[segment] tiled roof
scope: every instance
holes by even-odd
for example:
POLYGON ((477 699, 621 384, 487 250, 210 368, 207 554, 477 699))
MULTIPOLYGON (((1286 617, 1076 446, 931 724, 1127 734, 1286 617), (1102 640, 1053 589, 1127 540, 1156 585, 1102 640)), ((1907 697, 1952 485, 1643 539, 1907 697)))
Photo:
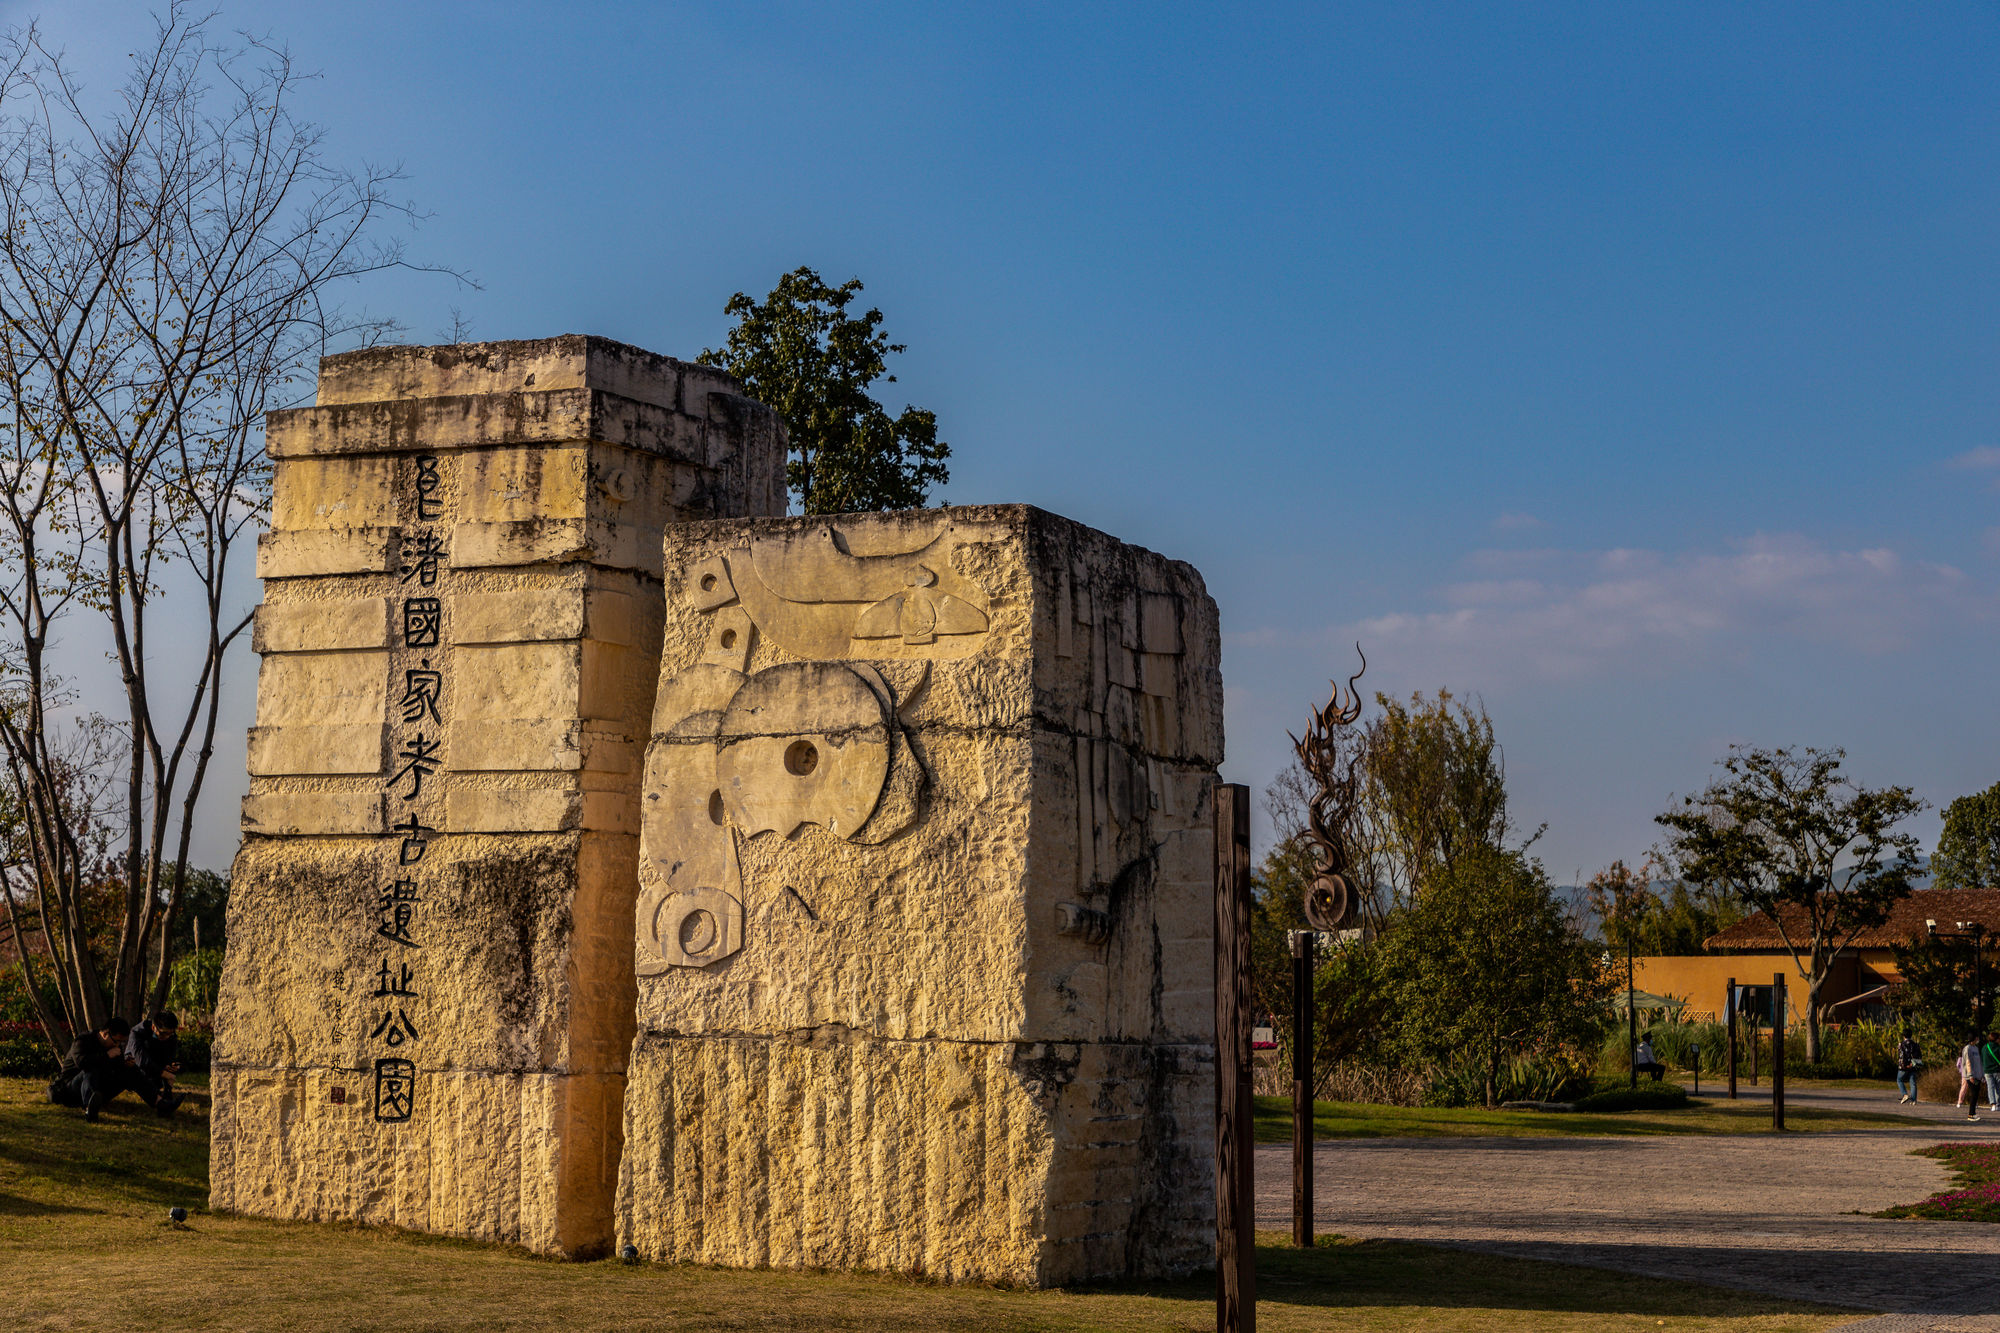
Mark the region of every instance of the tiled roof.
MULTIPOLYGON (((1927 890, 1916 892, 1895 905, 1883 926, 1863 930, 1851 943, 1856 948, 1884 948, 1896 943, 1907 943, 1927 932, 1926 920, 1936 920, 1938 931, 1953 932, 1959 922, 1978 923, 1990 932, 2000 931, 2000 890, 1927 890)), ((1783 941, 1773 921, 1766 913, 1759 912, 1704 940, 1704 948, 1734 950, 1783 948, 1783 941)), ((1805 913, 1800 909, 1788 906, 1781 910, 1794 944, 1803 947, 1806 939, 1805 913)))

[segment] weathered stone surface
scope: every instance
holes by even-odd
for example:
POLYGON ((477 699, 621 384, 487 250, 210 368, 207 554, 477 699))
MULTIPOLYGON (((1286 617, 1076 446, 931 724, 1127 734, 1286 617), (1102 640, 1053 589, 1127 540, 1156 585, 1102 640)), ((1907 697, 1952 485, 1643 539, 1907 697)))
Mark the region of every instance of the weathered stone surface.
POLYGON ((665 644, 645 770, 637 952, 639 1029, 629 1067, 618 1232, 649 1256, 723 1264, 866 1267, 1038 1284, 1187 1271, 1212 1253, 1212 789, 1221 747, 1217 615, 1194 570, 1034 509, 1007 507, 671 526, 665 531, 665 644))
POLYGON ((782 510, 783 435, 772 414, 740 398, 726 376, 595 338, 463 347, 373 349, 324 361, 319 406, 272 414, 273 528, 259 547, 266 594, 254 639, 263 659, 215 1052, 213 1205, 278 1217, 378 1221, 583 1255, 608 1245, 636 985, 631 966, 640 765, 658 676, 660 531, 676 519, 782 510))

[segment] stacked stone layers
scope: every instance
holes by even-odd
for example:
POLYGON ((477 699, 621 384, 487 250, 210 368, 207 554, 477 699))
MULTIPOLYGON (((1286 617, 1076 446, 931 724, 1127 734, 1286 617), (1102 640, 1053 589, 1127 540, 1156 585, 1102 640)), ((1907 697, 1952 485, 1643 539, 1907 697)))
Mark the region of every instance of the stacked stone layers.
POLYGON ((638 916, 639 1026, 628 1073, 618 1232, 650 1257, 736 1265, 863 1267, 1035 1284, 1183 1272, 1211 1261, 1213 1238, 1213 786, 1221 749, 1217 614, 1194 570, 1028 507, 673 526, 665 533, 665 648, 646 773, 638 916))
POLYGON ((257 559, 266 592, 254 635, 262 666, 218 1024, 211 1202, 220 1208, 288 1218, 375 1221, 584 1255, 607 1247, 634 997, 630 958, 641 754, 659 666, 661 530, 672 521, 782 511, 784 441, 774 414, 740 396, 728 376, 595 338, 568 337, 535 342, 368 350, 323 361, 316 407, 272 414, 273 518, 257 559))

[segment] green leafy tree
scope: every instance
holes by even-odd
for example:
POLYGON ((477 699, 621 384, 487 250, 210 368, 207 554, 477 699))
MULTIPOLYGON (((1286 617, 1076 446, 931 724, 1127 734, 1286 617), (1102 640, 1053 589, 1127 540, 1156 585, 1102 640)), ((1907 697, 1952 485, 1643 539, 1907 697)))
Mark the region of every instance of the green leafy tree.
POLYGON ((1897 825, 1927 807, 1908 787, 1867 788, 1842 775, 1843 749, 1762 750, 1737 745, 1720 764, 1727 776, 1655 819, 1669 831, 1666 850, 1682 880, 1735 898, 1772 919, 1807 989, 1807 1060, 1820 1059, 1821 991, 1837 955, 1863 931, 1883 924, 1894 904, 1912 892, 1917 863, 1917 840, 1897 825))
POLYGON ((1954 799, 1946 809, 1942 829, 1930 864, 1936 888, 1945 889, 1975 889, 2000 887, 2000 783, 1983 791, 1954 799))
POLYGON ((1651 860, 1630 868, 1621 859, 1597 874, 1585 886, 1586 903, 1598 923, 1599 934, 1609 948, 1622 957, 1629 944, 1632 954, 1651 956, 1692 956, 1702 954, 1705 940, 1744 917, 1742 904, 1726 894, 1676 880, 1661 888, 1655 882, 1657 868, 1651 860))
POLYGON ((1614 978, 1601 964, 1597 947, 1583 935, 1555 893, 1540 863, 1519 852, 1478 845, 1435 870, 1383 939, 1382 971, 1389 979, 1397 1047, 1419 1064, 1437 1070, 1476 1056, 1482 1066, 1485 1104, 1496 1103, 1502 1063, 1509 1054, 1529 1054, 1587 1042, 1599 1031, 1614 978))
POLYGON ((1368 728, 1366 766, 1369 790, 1366 798, 1376 807, 1391 873, 1405 893, 1458 863, 1465 855, 1499 849, 1510 833, 1503 755, 1483 706, 1475 707, 1441 689, 1432 700, 1415 693, 1407 705, 1380 694, 1375 697, 1381 712, 1368 728))
MULTIPOLYGON (((1407 904, 1424 881, 1472 851, 1501 847, 1515 832, 1507 813, 1504 757, 1485 709, 1440 690, 1433 697, 1415 692, 1406 703, 1377 693, 1377 715, 1341 739, 1352 748, 1357 793, 1341 831, 1361 901, 1361 922, 1380 930, 1390 914, 1407 904)), ((1281 843, 1290 842, 1304 830, 1312 783, 1296 761, 1279 774, 1266 792, 1266 807, 1281 843)))
POLYGON ((909 405, 894 419, 868 390, 877 381, 896 382, 886 371, 886 356, 907 350, 881 333, 882 312, 871 308, 856 318, 846 310, 863 285, 857 278, 832 288, 809 266, 785 274, 762 303, 738 291, 724 309, 738 320, 722 350, 704 350, 699 361, 731 371, 753 397, 779 412, 790 438, 786 480, 799 511, 810 515, 922 507, 933 487, 948 483, 949 445, 938 439, 935 413, 909 405))
POLYGON ((1992 994, 1996 982, 1990 937, 1976 939, 1956 933, 1929 936, 1891 947, 1903 982, 1892 991, 1893 1003, 1915 1030, 1922 1047, 1929 1052, 1955 1052, 1974 1031, 1986 1032, 1993 1013, 1992 994))

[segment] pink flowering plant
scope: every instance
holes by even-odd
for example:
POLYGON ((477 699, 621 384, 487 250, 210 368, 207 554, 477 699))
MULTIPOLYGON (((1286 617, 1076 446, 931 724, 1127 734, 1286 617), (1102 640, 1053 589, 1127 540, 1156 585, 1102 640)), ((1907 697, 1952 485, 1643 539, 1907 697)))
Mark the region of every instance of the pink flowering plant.
POLYGON ((2000 1145, 1970 1144, 1942 1144, 1918 1150, 1918 1155, 1930 1156, 1946 1163, 1955 1175, 1957 1188, 1934 1195, 1918 1203, 1893 1207, 1874 1215, 1889 1218, 1928 1218, 1957 1221, 2000 1222, 2000 1145))

